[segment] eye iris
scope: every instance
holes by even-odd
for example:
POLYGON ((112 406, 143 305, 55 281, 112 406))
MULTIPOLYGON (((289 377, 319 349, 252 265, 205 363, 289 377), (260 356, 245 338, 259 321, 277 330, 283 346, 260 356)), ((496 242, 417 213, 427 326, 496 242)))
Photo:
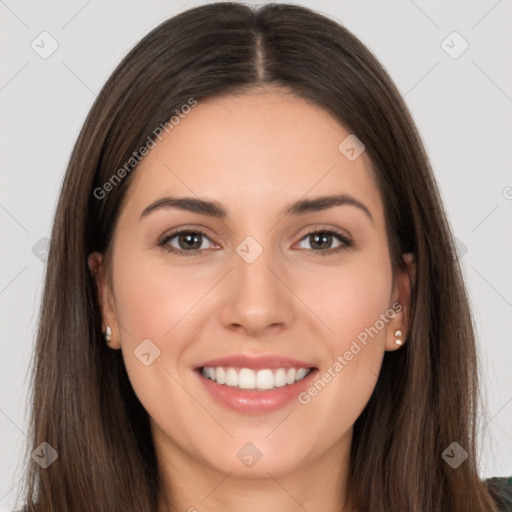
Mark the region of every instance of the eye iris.
POLYGON ((317 246, 316 248, 323 249, 328 249, 332 241, 332 235, 328 234, 316 233, 311 235, 311 236, 314 241, 311 245, 312 248, 315 248, 315 245, 319 245, 320 247, 317 246), (323 241, 324 242, 325 242, 324 246, 322 246, 323 241), (327 247, 325 245, 326 243, 327 247))
POLYGON ((200 249, 201 245, 201 240, 200 242, 201 235, 197 233, 188 233, 179 235, 178 240, 180 247, 185 247, 183 248, 195 250, 196 249, 200 249), (196 244, 197 246, 193 245, 196 244))

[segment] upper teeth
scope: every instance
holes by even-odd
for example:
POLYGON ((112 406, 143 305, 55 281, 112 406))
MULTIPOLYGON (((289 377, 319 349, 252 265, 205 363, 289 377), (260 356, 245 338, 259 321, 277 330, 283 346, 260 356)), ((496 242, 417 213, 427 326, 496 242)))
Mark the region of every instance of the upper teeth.
POLYGON ((235 368, 210 367, 203 367, 202 373, 204 377, 221 384, 242 389, 254 389, 267 390, 292 384, 305 378, 311 370, 307 368, 296 368, 263 369, 256 371, 246 368, 237 369, 235 368))

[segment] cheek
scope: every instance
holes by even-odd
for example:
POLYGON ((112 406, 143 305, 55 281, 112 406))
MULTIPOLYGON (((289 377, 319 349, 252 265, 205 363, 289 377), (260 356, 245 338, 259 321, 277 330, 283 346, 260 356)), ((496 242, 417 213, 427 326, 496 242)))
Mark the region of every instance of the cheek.
POLYGON ((182 355, 186 350, 189 338, 180 335, 189 318, 193 318, 194 306, 205 293, 205 279, 191 277, 190 270, 176 268, 170 269, 164 258, 153 258, 144 253, 125 255, 114 261, 114 285, 117 319, 121 327, 121 349, 126 369, 134 391, 151 417, 156 418, 163 424, 167 423, 169 411, 178 410, 187 416, 191 408, 197 415, 194 402, 179 383, 182 377, 181 373, 182 355))
POLYGON ((177 267, 170 269, 164 258, 152 258, 142 254, 119 259, 116 264, 114 277, 116 300, 116 311, 118 319, 126 329, 123 342, 137 343, 146 338, 163 341, 172 337, 172 331, 175 326, 182 321, 186 321, 186 316, 205 293, 205 287, 204 280, 194 277, 194 273, 184 267, 177 267))
MULTIPOLYGON (((330 307, 335 331, 343 344, 348 340, 355 338, 362 332, 374 325, 381 315, 388 308, 391 291, 391 284, 387 274, 379 272, 375 269, 364 269, 359 273, 355 270, 333 283, 337 286, 336 293, 331 294, 332 299, 330 307)), ((381 325, 380 331, 384 332, 381 325)))
POLYGON ((151 408, 151 404, 164 403, 169 400, 169 387, 173 387, 173 380, 170 375, 177 375, 176 370, 182 362, 182 354, 186 351, 189 338, 178 335, 194 314, 194 307, 205 292, 205 281, 191 276, 190 270, 176 268, 172 269, 159 258, 150 258, 146 253, 125 255, 114 261, 114 286, 117 320, 120 326, 122 351, 126 369, 136 393, 144 404, 151 408))
MULTIPOLYGON (((324 339, 332 349, 337 351, 344 350, 348 343, 366 329, 371 327, 389 307, 389 302, 392 291, 391 266, 384 254, 380 260, 370 255, 369 259, 358 256, 339 265, 321 269, 303 276, 300 295, 315 314, 331 330, 331 336, 327 336, 329 331, 322 329, 326 333, 324 339)), ((380 324, 379 334, 384 334, 385 329, 380 324)))
POLYGON ((323 329, 322 341, 329 354, 311 387, 299 398, 299 402, 306 407, 311 415, 332 425, 331 437, 326 436, 326 443, 333 441, 336 435, 350 428, 364 408, 374 389, 379 374, 383 356, 386 331, 389 321, 394 315, 394 310, 390 308, 389 301, 392 291, 391 266, 384 256, 380 261, 360 261, 351 265, 341 266, 324 277, 317 275, 316 283, 317 287, 308 286, 308 301, 315 306, 315 311, 333 333, 323 329))

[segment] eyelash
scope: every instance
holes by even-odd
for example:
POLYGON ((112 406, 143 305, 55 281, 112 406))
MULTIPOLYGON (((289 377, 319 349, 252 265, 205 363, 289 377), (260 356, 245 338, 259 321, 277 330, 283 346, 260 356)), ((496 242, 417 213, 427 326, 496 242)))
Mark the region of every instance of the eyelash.
MULTIPOLYGON (((329 229, 317 229, 306 234, 299 240, 301 241, 315 234, 325 234, 335 236, 342 244, 336 248, 324 251, 311 249, 306 249, 306 251, 315 253, 315 255, 326 256, 336 254, 347 250, 352 246, 353 242, 344 235, 335 230, 329 229)), ((157 243, 158 246, 163 248, 168 252, 181 256, 196 256, 202 250, 186 251, 173 247, 167 246, 168 242, 177 236, 184 234, 188 234, 199 235, 208 239, 210 239, 203 231, 197 230, 184 229, 164 235, 157 243)))

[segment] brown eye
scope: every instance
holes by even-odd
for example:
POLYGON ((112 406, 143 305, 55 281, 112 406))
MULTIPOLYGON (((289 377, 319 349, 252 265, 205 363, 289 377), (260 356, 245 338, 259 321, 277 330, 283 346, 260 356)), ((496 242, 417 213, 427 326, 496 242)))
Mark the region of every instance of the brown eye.
POLYGON ((166 235, 157 245, 163 246, 167 251, 187 256, 192 255, 197 255, 198 252, 209 247, 203 247, 203 242, 209 239, 202 231, 182 230, 166 235))
POLYGON ((202 235, 197 233, 183 233, 178 235, 177 236, 177 241, 180 249, 189 250, 187 249, 197 250, 201 248, 202 242, 202 235))
POLYGON ((353 243, 345 236, 333 230, 318 230, 307 234, 301 241, 308 241, 310 248, 306 247, 306 250, 312 251, 323 255, 336 253, 343 250, 347 250, 353 243), (339 244, 332 247, 332 245, 337 240, 339 244))

